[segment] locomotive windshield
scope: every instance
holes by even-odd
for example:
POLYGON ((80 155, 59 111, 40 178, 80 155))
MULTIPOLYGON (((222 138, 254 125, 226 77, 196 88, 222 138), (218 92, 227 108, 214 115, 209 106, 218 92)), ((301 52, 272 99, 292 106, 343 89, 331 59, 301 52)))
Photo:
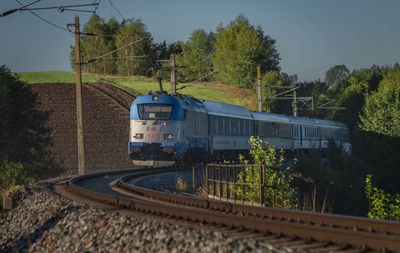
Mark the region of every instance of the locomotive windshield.
POLYGON ((138 104, 137 107, 138 105, 139 118, 142 120, 166 120, 170 119, 173 106, 174 105, 168 104, 138 104))

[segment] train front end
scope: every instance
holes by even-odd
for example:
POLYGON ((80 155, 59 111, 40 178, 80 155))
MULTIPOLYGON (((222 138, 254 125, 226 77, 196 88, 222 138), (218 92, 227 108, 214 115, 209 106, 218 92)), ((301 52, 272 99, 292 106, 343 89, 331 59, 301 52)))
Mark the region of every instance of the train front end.
POLYGON ((180 159, 185 150, 182 149, 182 126, 183 112, 178 98, 172 96, 161 94, 150 94, 145 96, 141 96, 135 99, 130 108, 130 127, 128 151, 131 159, 135 165, 142 166, 170 166, 174 164, 176 160, 180 159))

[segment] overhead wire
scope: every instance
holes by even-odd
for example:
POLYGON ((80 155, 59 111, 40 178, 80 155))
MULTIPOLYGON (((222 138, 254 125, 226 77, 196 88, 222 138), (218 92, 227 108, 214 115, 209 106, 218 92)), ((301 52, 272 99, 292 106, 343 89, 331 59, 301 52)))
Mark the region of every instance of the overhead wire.
MULTIPOLYGON (((68 29, 55 24, 47 20, 34 12, 30 10, 28 10, 29 12, 38 18, 47 23, 57 28, 70 32, 73 32, 68 29)), ((25 6, 18 0, 15 1, 18 3, 22 6, 25 6)))
MULTIPOLYGON (((32 11, 33 10, 28 10, 29 12, 46 23, 57 28, 67 31, 71 33, 75 33, 74 32, 67 28, 65 28, 54 23, 44 18, 38 14, 32 11)), ((108 35, 104 34, 88 33, 82 32, 79 34, 90 36, 112 37, 116 37, 114 38, 121 37, 128 37, 135 38, 138 36, 120 35, 108 35)), ((41 1, 42 0, 37 0, 27 5, 25 5, 18 0, 15 1, 20 4, 22 7, 23 8, 34 3, 41 1)), ((98 5, 96 5, 94 13, 97 11, 98 7, 100 4, 100 0, 98 1, 94 1, 94 3, 98 2, 98 5)), ((68 9, 63 9, 66 10, 68 9)))
POLYGON ((140 39, 135 41, 124 46, 117 49, 111 51, 105 54, 90 60, 84 63, 81 64, 88 64, 95 61, 100 60, 106 56, 110 55, 125 48, 137 43, 145 39, 143 38, 140 39))
POLYGON ((100 4, 100 0, 94 0, 93 3, 99 3, 95 6, 94 15, 95 15, 100 4))
POLYGON ((90 36, 108 37, 112 37, 119 38, 117 37, 133 38, 137 38, 137 35, 134 36, 130 35, 110 35, 102 34, 92 33, 82 32, 79 34, 90 36))
POLYGON ((110 4, 117 12, 122 18, 124 20, 125 20, 124 16, 121 14, 119 10, 115 7, 111 1, 112 0, 108 0, 108 1, 110 4))

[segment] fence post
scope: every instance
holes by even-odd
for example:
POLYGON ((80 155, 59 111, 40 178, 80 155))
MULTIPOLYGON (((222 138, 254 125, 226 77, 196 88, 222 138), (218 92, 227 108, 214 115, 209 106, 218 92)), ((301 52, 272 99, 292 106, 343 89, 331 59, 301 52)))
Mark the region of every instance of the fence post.
MULTIPOLYGON (((237 168, 235 165, 234 170, 234 180, 235 184, 237 181, 237 168)), ((236 203, 237 198, 237 194, 236 192, 237 188, 237 184, 236 183, 234 188, 235 189, 234 194, 234 203, 236 203)))
POLYGON ((216 195, 216 180, 215 182, 216 178, 216 166, 213 166, 213 187, 214 199, 216 195))
POLYGON ((207 191, 206 189, 207 195, 207 199, 209 195, 209 187, 208 174, 209 164, 207 164, 206 167, 206 185, 207 191))
POLYGON ((222 168, 222 166, 220 166, 219 169, 219 183, 220 193, 219 191, 220 196, 220 200, 222 200, 223 192, 222 176, 222 171, 223 173, 222 168))
POLYGON ((229 184, 229 172, 230 168, 229 165, 226 169, 226 187, 227 194, 226 196, 228 202, 230 197, 229 184))
POLYGON ((195 187, 195 166, 192 166, 192 186, 194 190, 195 187))
POLYGON ((260 188, 261 194, 261 206, 265 206, 264 191, 265 178, 264 165, 261 165, 260 168, 260 176, 261 190, 260 188))

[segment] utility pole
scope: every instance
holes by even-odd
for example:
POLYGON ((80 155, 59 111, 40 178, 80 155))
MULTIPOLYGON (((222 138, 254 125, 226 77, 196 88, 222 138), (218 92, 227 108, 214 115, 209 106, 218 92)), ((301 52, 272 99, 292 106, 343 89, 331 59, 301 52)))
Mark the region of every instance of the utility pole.
POLYGON ((80 175, 85 174, 85 163, 84 148, 83 127, 83 123, 82 100, 82 83, 81 70, 80 47, 80 30, 79 17, 75 15, 75 44, 76 42, 75 51, 75 59, 76 81, 76 94, 77 116, 77 132, 78 154, 78 171, 80 175))
POLYGON ((258 91, 257 89, 258 99, 258 111, 261 112, 262 112, 262 96, 261 91, 262 93, 261 86, 261 81, 260 66, 257 66, 257 83, 258 91))
POLYGON ((175 95, 176 93, 176 72, 175 59, 173 54, 172 53, 170 57, 171 67, 171 95, 175 95))

